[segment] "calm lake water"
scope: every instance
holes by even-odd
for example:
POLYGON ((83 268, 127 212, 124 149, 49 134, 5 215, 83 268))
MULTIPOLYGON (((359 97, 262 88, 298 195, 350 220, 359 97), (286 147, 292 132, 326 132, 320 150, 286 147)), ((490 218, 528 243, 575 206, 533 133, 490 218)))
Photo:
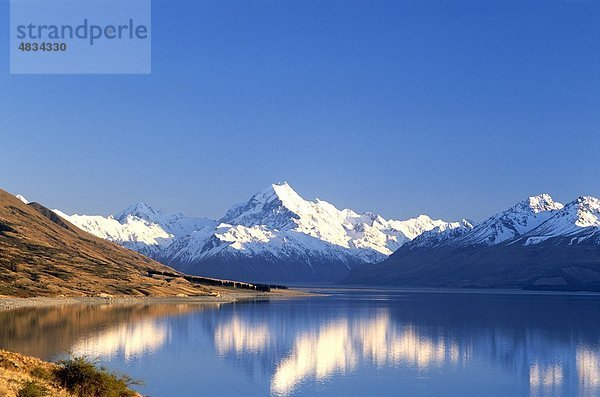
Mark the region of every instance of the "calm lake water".
POLYGON ((329 296, 220 305, 159 305, 75 307, 26 309, 0 313, 0 347, 49 359, 62 358, 66 351, 97 357, 107 367, 130 375, 145 382, 138 390, 149 396, 289 396, 392 396, 600 396, 600 295, 563 295, 327 289, 329 296))

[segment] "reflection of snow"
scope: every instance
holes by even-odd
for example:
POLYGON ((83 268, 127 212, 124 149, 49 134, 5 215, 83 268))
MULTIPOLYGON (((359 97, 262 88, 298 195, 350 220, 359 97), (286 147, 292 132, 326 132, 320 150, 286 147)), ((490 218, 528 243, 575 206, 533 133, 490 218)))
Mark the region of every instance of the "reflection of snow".
POLYGON ((600 352, 591 350, 584 347, 578 347, 576 354, 576 361, 577 369, 582 395, 597 395, 600 391, 600 352))
POLYGON ((560 388, 563 382, 563 367, 559 364, 544 366, 536 362, 530 368, 529 375, 529 379, 531 394, 533 396, 537 395, 544 396, 557 394, 560 395, 560 388))
POLYGON ((353 368, 356 363, 356 353, 351 347, 350 328, 347 321, 342 320, 326 326, 317 333, 306 333, 297 338, 291 355, 284 359, 278 366, 272 379, 271 388, 275 393, 287 394, 306 377, 313 376, 320 380, 325 378, 336 372, 344 373, 353 368))
POLYGON ((435 340, 423 336, 419 336, 413 327, 393 328, 387 315, 379 315, 376 319, 358 322, 353 330, 354 338, 362 347, 362 355, 377 365, 396 364, 403 362, 422 368, 445 364, 446 362, 457 363, 459 358, 458 345, 454 342, 447 344, 443 339, 435 340))
POLYGON ((112 358, 120 352, 124 354, 125 359, 128 360, 134 356, 143 353, 153 352, 163 345, 167 338, 168 331, 165 325, 161 324, 160 325, 153 321, 147 320, 129 324, 124 324, 111 328, 106 331, 81 338, 70 350, 77 355, 87 355, 91 357, 95 357, 112 358))
POLYGON ((220 325, 216 330, 214 336, 216 349, 219 354, 223 354, 232 351, 239 353, 244 351, 259 352, 265 349, 268 343, 270 334, 267 325, 252 326, 236 317, 228 323, 220 325))
POLYGON ((520 392, 526 389, 532 397, 560 396, 570 393, 582 396, 600 396, 600 352, 596 345, 582 345, 560 342, 540 336, 538 330, 516 340, 511 329, 450 330, 438 327, 420 326, 396 320, 386 308, 376 308, 371 311, 362 311, 350 317, 344 313, 329 314, 325 321, 308 322, 304 316, 298 319, 278 318, 270 322, 265 316, 247 317, 242 313, 233 313, 232 317, 220 318, 212 332, 217 354, 236 353, 239 358, 251 359, 266 367, 270 376, 270 390, 273 395, 287 396, 310 389, 310 385, 320 385, 364 373, 399 371, 416 376, 435 377, 439 374, 454 373, 461 376, 487 376, 487 372, 479 368, 491 369, 501 377, 512 380, 520 392))
POLYGON ((298 337, 290 355, 279 364, 272 379, 271 388, 273 393, 283 395, 290 394, 298 384, 307 378, 313 377, 322 380, 336 373, 345 373, 354 369, 358 362, 369 361, 378 366, 393 365, 404 362, 422 369, 447 364, 457 365, 460 355, 458 344, 453 342, 447 343, 443 339, 435 340, 417 334, 412 327, 394 327, 387 314, 381 314, 374 318, 354 321, 342 320, 326 325, 317 332, 308 332, 298 337))

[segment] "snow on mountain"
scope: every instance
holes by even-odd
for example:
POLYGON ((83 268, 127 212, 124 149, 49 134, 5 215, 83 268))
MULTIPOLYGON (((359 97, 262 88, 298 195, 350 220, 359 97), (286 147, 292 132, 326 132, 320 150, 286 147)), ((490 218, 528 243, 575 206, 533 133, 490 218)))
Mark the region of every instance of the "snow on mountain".
POLYGON ((545 194, 531 197, 475 225, 471 221, 448 222, 423 215, 403 221, 384 218, 372 212, 358 213, 349 209, 339 209, 324 200, 305 200, 286 183, 272 185, 255 194, 246 202, 235 205, 218 221, 202 218, 188 218, 181 214, 170 214, 141 203, 133 205, 115 216, 67 215, 55 209, 57 214, 79 227, 99 237, 110 240, 159 260, 180 270, 209 276, 261 280, 283 280, 336 281, 360 265, 382 262, 393 253, 391 260, 424 252, 412 248, 425 248, 428 253, 422 261, 430 261, 435 255, 437 246, 442 258, 455 248, 481 250, 501 248, 514 244, 531 245, 553 239, 546 244, 600 244, 600 200, 593 197, 582 197, 564 206, 545 194))
POLYGON ((16 194, 16 198, 17 198, 25 204, 29 204, 31 202, 27 200, 23 195, 19 194, 17 196, 16 194))
POLYGON ((538 227, 532 230, 526 237, 525 245, 537 244, 554 237, 579 235, 579 238, 584 239, 589 236, 597 235, 600 230, 600 199, 589 196, 582 196, 567 204, 558 211, 554 212, 552 216, 538 227))
POLYGON ((193 232, 199 230, 204 229, 208 227, 212 228, 216 226, 216 221, 206 218, 197 218, 187 217, 180 213, 167 213, 159 209, 155 209, 141 202, 129 207, 114 217, 121 223, 126 224, 130 218, 135 218, 144 220, 153 224, 160 225, 160 227, 177 238, 188 235, 193 232))
POLYGON ((57 210, 52 210, 58 215, 78 227, 98 237, 111 241, 149 256, 155 256, 159 254, 161 250, 169 246, 174 239, 174 235, 166 231, 159 225, 137 217, 129 216, 122 222, 116 219, 112 216, 106 217, 99 215, 68 215, 61 211, 57 210))
POLYGON ((180 214, 169 214, 151 207, 143 203, 139 203, 129 207, 116 216, 86 215, 68 215, 58 210, 53 211, 78 227, 96 236, 119 244, 154 258, 160 258, 166 248, 170 246, 174 240, 201 229, 212 229, 216 222, 205 218, 188 218, 180 214))
POLYGON ((406 245, 410 248, 425 248, 434 247, 459 238, 473 229, 473 225, 471 221, 464 219, 459 222, 452 222, 446 225, 438 226, 431 230, 424 232, 406 245))
POLYGON ((298 213, 310 212, 309 208, 310 204, 301 198, 286 182, 280 185, 275 184, 266 189, 260 191, 251 197, 248 202, 234 205, 219 222, 234 225, 241 225, 249 227, 260 225, 267 225, 271 228, 281 230, 293 228, 295 224, 292 220, 299 217, 298 213))
MULTIPOLYGON (((134 204, 115 216, 105 216, 67 215, 57 210, 55 212, 77 226, 99 237, 104 238, 140 252, 180 269, 202 274, 210 263, 215 274, 235 276, 236 266, 249 267, 249 261, 253 261, 254 270, 260 268, 264 262, 270 263, 273 271, 293 272, 301 267, 302 277, 319 276, 319 267, 326 267, 327 277, 334 277, 341 272, 347 272, 353 265, 381 262, 400 247, 424 232, 434 230, 434 234, 459 227, 459 223, 451 223, 440 220, 434 220, 425 215, 402 221, 385 219, 379 215, 369 212, 360 214, 348 209, 340 210, 328 202, 318 199, 311 201, 302 198, 286 183, 272 185, 252 196, 247 202, 233 206, 218 222, 204 218, 188 218, 180 214, 169 214, 142 203, 134 204), (275 265, 284 263, 290 268, 285 271, 275 265), (228 267, 228 273, 219 273, 222 266, 228 267)), ((264 272, 261 277, 270 277, 264 272)))
POLYGON ((537 196, 533 196, 513 206, 507 210, 496 214, 479 224, 450 243, 454 245, 465 246, 477 245, 488 246, 495 245, 525 234, 534 229, 546 221, 559 210, 563 208, 562 204, 554 201, 549 194, 542 194, 537 196))
MULTIPOLYGON (((544 252, 550 249, 555 249, 560 252, 561 247, 577 245, 600 245, 600 199, 587 196, 580 197, 564 206, 556 202, 547 194, 531 197, 473 227, 468 221, 463 221, 459 226, 453 225, 443 230, 437 228, 423 233, 404 246, 386 261, 397 264, 402 258, 415 267, 420 263, 446 263, 453 266, 468 263, 467 257, 472 253, 479 264, 483 259, 492 261, 496 258, 501 262, 502 255, 518 255, 520 251, 517 247, 544 244, 544 252), (451 254, 457 247, 460 254, 451 254), (415 248, 424 248, 425 250, 412 250, 415 248), (502 251, 503 247, 509 251, 502 251)), ((579 251, 573 250, 570 255, 587 255, 585 248, 579 251)), ((533 259, 524 254, 519 260, 525 262, 533 259)), ((552 259, 558 261, 558 257, 552 259)))
POLYGON ((351 283, 370 284, 380 284, 419 287, 519 288, 582 291, 600 291, 600 258, 597 251, 600 246, 600 200, 593 197, 580 197, 564 206, 555 202, 547 195, 539 195, 528 199, 503 212, 497 214, 471 229, 466 225, 431 235, 425 232, 396 251, 382 263, 362 268, 354 268, 346 281, 351 283))
POLYGON ((263 225, 248 226, 221 224, 211 233, 196 232, 177 241, 169 249, 169 261, 183 264, 218 257, 231 260, 248 258, 269 261, 280 261, 304 259, 310 262, 311 258, 317 258, 328 261, 346 263, 355 262, 359 252, 351 253, 351 251, 297 231, 291 230, 285 230, 279 231, 270 229, 263 225))
POLYGON ((349 209, 339 210, 331 204, 322 200, 308 201, 299 196, 287 183, 275 184, 253 196, 248 202, 236 205, 227 212, 220 222, 226 224, 243 226, 249 228, 256 226, 263 226, 275 232, 290 231, 307 235, 330 244, 350 250, 363 250, 372 251, 369 261, 377 261, 389 255, 403 244, 425 231, 449 224, 441 220, 433 220, 425 215, 404 221, 386 220, 377 214, 369 213, 359 214, 349 209))

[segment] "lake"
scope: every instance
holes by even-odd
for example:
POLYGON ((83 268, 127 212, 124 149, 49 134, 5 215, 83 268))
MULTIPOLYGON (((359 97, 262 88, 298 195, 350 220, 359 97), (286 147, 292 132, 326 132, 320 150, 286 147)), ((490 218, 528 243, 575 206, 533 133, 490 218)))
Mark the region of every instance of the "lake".
POLYGON ((317 396, 391 396, 600 396, 600 296, 590 295, 496 293, 464 291, 381 290, 330 288, 317 290, 329 295, 290 299, 213 305, 166 304, 118 306, 69 306, 49 308, 31 308, 0 312, 0 347, 52 360, 64 357, 67 351, 98 358, 104 366, 144 381, 144 385, 136 387, 141 393, 151 396, 317 396))

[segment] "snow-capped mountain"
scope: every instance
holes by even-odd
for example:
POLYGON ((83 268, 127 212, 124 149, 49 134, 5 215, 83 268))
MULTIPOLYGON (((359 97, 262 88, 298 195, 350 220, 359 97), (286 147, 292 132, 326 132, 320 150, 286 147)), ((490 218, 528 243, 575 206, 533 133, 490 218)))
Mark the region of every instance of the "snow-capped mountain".
POLYGON ((370 213, 359 214, 349 209, 340 210, 324 200, 307 201, 300 196, 286 183, 273 185, 253 195, 247 202, 235 205, 227 212, 213 232, 197 231, 173 243, 166 251, 166 263, 192 273, 207 273, 225 278, 240 270, 227 270, 239 261, 239 267, 252 265, 254 274, 248 271, 246 277, 268 278, 276 272, 279 278, 302 280, 314 279, 329 280, 338 278, 352 267, 366 263, 374 263, 382 261, 395 250, 421 233, 436 227, 451 227, 449 222, 434 220, 424 215, 404 221, 387 220, 376 214, 370 213), (327 275, 322 274, 324 268, 328 268, 327 275))
POLYGON ((423 233, 408 244, 406 248, 425 247, 433 247, 441 245, 448 245, 454 247, 485 246, 491 246, 505 242, 524 235, 536 228, 549 219, 563 207, 562 203, 555 202, 549 194, 541 194, 527 198, 504 211, 497 213, 480 223, 476 224, 466 220, 444 230, 433 229, 431 233, 423 233))
POLYGON ((570 237, 575 235, 578 239, 570 240, 570 244, 577 243, 579 238, 584 240, 600 231, 600 199, 589 196, 581 196, 554 213, 548 220, 527 234, 523 244, 538 244, 549 239, 561 236, 570 237))
POLYGON ((58 215, 78 227, 98 237, 114 242, 128 248, 149 256, 154 257, 160 255, 160 252, 171 244, 175 236, 168 232, 161 226, 143 219, 132 216, 126 218, 122 221, 117 220, 112 216, 105 217, 100 215, 77 215, 79 214, 68 215, 59 210, 52 210, 58 215))
POLYGON ((495 245, 525 234, 534 229, 550 218, 555 212, 563 208, 562 204, 554 201, 549 194, 541 194, 529 198, 516 204, 507 210, 494 215, 483 222, 475 226, 472 230, 460 237, 452 244, 465 246, 476 245, 495 245))
POLYGON ((439 226, 429 231, 423 233, 407 244, 411 248, 429 248, 441 245, 452 241, 456 241, 474 229, 471 221, 463 219, 459 222, 453 222, 446 226, 439 226))
POLYGON ((159 225, 164 230, 177 238, 187 235, 195 231, 207 228, 213 228, 217 225, 215 221, 207 218, 197 218, 187 217, 180 213, 170 214, 159 209, 155 209, 144 203, 141 202, 129 207, 120 213, 115 215, 115 219, 122 224, 126 224, 129 219, 141 219, 155 225, 159 225))
POLYGON ((547 194, 533 196, 476 224, 464 219, 458 222, 434 220, 425 215, 403 221, 386 219, 372 212, 358 213, 349 209, 339 209, 324 200, 305 201, 287 183, 273 185, 253 195, 248 201, 234 206, 218 221, 204 218, 189 218, 179 214, 169 214, 139 202, 114 216, 67 215, 55 209, 57 214, 88 232, 148 255, 180 270, 201 275, 238 279, 270 281, 338 281, 351 271, 348 282, 418 286, 456 286, 554 288, 600 290, 600 199, 585 195, 563 206, 547 194))
POLYGON ((192 273, 221 277, 272 280, 310 280, 321 281, 339 279, 353 267, 368 263, 381 262, 401 246, 426 231, 456 228, 460 224, 431 219, 425 215, 402 221, 385 219, 379 215, 369 212, 361 214, 349 209, 340 210, 324 200, 309 201, 302 198, 286 183, 272 185, 254 195, 246 202, 234 206, 218 221, 201 218, 189 218, 179 214, 169 214, 142 203, 135 204, 115 216, 67 215, 57 209, 55 212, 77 226, 93 234, 150 256, 179 269, 192 273))
POLYGON ((80 228, 98 237, 111 241, 149 256, 155 259, 162 257, 164 252, 177 238, 185 236, 197 230, 204 229, 212 229, 215 225, 215 221, 204 218, 189 218, 179 214, 171 214, 152 208, 142 202, 129 207, 116 216, 86 215, 68 215, 59 210, 54 210, 55 213, 80 228))
POLYGON ((600 291, 600 199, 584 196, 564 205, 553 201, 547 194, 531 197, 473 227, 465 224, 442 231, 425 232, 400 248, 382 263, 353 270, 346 282, 352 283, 439 287, 487 287, 600 291))
POLYGON ((248 202, 233 206, 220 221, 223 224, 242 226, 249 228, 260 226, 276 231, 294 231, 343 248, 350 249, 368 250, 387 256, 406 242, 411 240, 423 232, 440 226, 447 227, 450 223, 440 220, 433 220, 425 215, 403 221, 387 220, 376 214, 370 212, 359 214, 349 209, 339 210, 331 204, 322 200, 308 201, 299 196, 287 183, 275 184, 253 196, 248 202))

